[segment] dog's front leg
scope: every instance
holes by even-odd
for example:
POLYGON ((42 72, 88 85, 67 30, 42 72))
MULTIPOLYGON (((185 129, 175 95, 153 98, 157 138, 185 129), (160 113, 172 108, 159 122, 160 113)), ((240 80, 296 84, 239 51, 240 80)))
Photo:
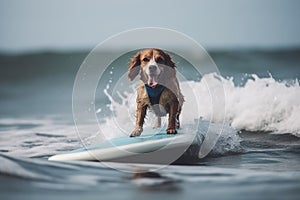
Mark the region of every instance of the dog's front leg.
POLYGON ((178 103, 174 103, 170 108, 169 115, 168 126, 167 130, 167 134, 177 134, 176 127, 176 118, 178 107, 178 103))
POLYGON ((147 110, 147 106, 142 106, 138 104, 137 108, 136 117, 136 126, 132 133, 131 133, 130 137, 135 137, 141 135, 141 134, 143 130, 144 119, 146 115, 147 110))

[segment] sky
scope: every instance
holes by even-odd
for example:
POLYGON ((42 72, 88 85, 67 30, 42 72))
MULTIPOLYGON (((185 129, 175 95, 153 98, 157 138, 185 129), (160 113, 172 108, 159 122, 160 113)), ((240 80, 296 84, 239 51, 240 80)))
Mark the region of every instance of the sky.
POLYGON ((180 0, 108 0, 104 1, 100 0, 0 0, 0 52, 18 52, 44 50, 60 50, 91 49, 109 37, 123 31, 136 28, 149 27, 159 27, 173 29, 189 36, 208 49, 229 48, 277 48, 300 47, 300 0, 180 0))

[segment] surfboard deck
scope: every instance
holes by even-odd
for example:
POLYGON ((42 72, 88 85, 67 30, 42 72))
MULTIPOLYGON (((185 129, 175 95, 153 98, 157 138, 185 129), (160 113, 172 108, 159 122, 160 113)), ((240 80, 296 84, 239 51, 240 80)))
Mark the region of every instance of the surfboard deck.
POLYGON ((57 155, 52 156, 47 160, 60 161, 101 161, 145 163, 159 163, 163 164, 172 161, 177 154, 180 155, 184 153, 190 146, 196 144, 194 140, 195 135, 180 132, 180 131, 176 134, 167 134, 163 131, 154 134, 147 130, 142 133, 142 136, 135 137, 131 137, 127 136, 104 141, 99 144, 76 149, 72 151, 65 153, 57 155))

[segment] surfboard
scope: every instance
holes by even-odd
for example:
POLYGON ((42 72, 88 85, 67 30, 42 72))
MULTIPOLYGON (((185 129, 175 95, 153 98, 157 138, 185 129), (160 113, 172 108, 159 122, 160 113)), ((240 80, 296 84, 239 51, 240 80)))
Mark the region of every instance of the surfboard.
POLYGON ((199 145, 195 140, 195 135, 181 132, 179 130, 177 134, 168 134, 164 131, 159 132, 154 134, 144 133, 148 131, 144 131, 141 136, 135 137, 130 137, 128 136, 107 140, 95 145, 83 147, 72 151, 57 155, 52 156, 47 160, 58 161, 108 161, 117 162, 140 163, 155 163, 164 164, 172 162, 176 160, 183 154, 184 154, 191 145, 199 145))

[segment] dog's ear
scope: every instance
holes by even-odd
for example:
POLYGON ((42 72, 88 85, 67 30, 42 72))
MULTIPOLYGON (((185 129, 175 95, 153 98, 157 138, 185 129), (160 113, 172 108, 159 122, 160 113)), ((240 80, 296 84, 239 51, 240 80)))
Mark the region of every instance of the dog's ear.
POLYGON ((131 59, 129 63, 128 72, 128 77, 131 81, 134 80, 135 77, 139 74, 140 70, 140 52, 139 52, 135 54, 131 59))
POLYGON ((169 68, 168 67, 166 71, 167 73, 167 77, 170 78, 176 77, 176 68, 175 70, 176 66, 175 63, 172 61, 171 56, 167 53, 163 53, 165 54, 164 56, 166 65, 170 67, 169 68))
POLYGON ((172 68, 176 68, 176 66, 174 62, 172 61, 171 57, 168 53, 164 53, 165 55, 164 54, 166 65, 170 66, 172 68))

